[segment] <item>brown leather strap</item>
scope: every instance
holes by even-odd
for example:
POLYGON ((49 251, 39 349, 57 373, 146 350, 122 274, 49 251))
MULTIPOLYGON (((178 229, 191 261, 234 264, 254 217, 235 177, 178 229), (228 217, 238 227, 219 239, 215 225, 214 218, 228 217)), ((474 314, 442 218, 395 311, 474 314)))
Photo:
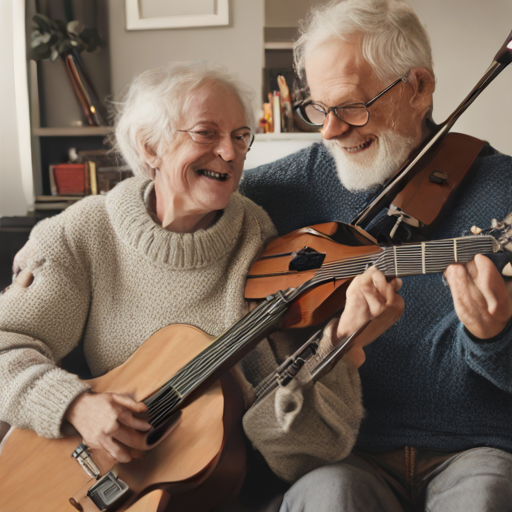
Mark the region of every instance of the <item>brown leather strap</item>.
POLYGON ((445 136, 437 147, 433 148, 429 164, 403 188, 391 203, 402 210, 405 214, 418 220, 425 226, 432 225, 443 209, 453 197, 454 193, 462 182, 474 161, 484 146, 485 142, 470 136, 458 133, 450 133, 445 136))

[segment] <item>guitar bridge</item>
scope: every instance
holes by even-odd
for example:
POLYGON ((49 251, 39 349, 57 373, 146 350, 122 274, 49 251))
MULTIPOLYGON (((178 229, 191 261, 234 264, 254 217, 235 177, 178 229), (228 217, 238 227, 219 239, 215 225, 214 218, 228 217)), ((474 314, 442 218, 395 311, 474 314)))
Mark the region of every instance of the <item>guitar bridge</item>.
POLYGON ((87 495, 100 511, 107 510, 109 506, 113 505, 123 498, 129 490, 128 485, 117 477, 111 470, 92 487, 88 490, 87 495))

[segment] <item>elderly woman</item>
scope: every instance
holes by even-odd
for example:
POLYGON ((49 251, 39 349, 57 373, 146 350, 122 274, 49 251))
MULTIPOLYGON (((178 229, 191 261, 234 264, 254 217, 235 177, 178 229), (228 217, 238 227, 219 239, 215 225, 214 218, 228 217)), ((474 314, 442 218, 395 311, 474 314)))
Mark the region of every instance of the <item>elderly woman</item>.
MULTIPOLYGON (((65 423, 71 423, 91 448, 103 448, 118 462, 128 462, 144 445, 144 433, 151 427, 139 414, 147 407, 127 396, 109 393, 91 393, 87 384, 58 366, 58 362, 81 342, 93 377, 101 375, 124 363, 153 333, 170 324, 183 323, 195 326, 212 335, 219 335, 245 313, 244 290, 245 275, 266 242, 276 234, 266 212, 236 192, 246 156, 253 139, 253 114, 247 90, 223 71, 197 62, 172 65, 145 72, 133 81, 118 117, 116 131, 117 146, 137 176, 120 184, 106 196, 90 196, 59 215, 41 222, 34 230, 22 261, 23 272, 0 299, 0 419, 17 428, 30 429, 47 438, 61 437, 65 423)), ((356 364, 342 362, 324 379, 312 387, 304 369, 297 383, 285 392, 270 394, 245 418, 245 427, 256 447, 262 451, 277 474, 290 481, 319 465, 344 457, 351 449, 363 413, 356 364), (343 396, 336 396, 330 388, 345 383, 343 396), (271 456, 277 447, 279 457, 271 456)), ((321 350, 329 350, 340 338, 381 314, 386 325, 400 314, 399 282, 387 283, 383 275, 373 269, 354 281, 348 294, 347 306, 340 322, 326 331, 321 350)), ((243 361, 251 385, 265 376, 265 363, 273 355, 266 340, 243 361)), ((361 364, 361 347, 352 350, 352 359, 361 364)))

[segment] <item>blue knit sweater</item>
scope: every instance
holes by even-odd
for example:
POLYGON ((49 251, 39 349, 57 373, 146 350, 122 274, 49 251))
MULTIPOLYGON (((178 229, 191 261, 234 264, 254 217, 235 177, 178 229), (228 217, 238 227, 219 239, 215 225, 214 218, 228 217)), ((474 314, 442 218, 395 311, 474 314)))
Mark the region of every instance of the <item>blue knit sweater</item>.
MULTIPOLYGON (((361 426, 357 449, 369 451, 385 451, 404 446, 414 446, 446 451, 459 451, 477 446, 492 446, 512 452, 512 328, 489 341, 478 341, 469 336, 455 314, 450 290, 443 282, 441 273, 405 278, 402 293, 406 305, 403 317, 378 340, 366 348, 367 360, 360 370, 363 386, 363 398, 367 415, 361 426)), ((267 210, 281 235, 300 227, 333 220, 349 222, 376 192, 350 193, 339 182, 333 161, 323 145, 318 143, 278 161, 246 172, 240 187, 242 192, 267 210)), ((446 219, 433 235, 433 239, 457 237, 467 233, 471 226, 488 227, 493 218, 503 219, 512 209, 512 157, 496 154, 477 159, 477 167, 463 187, 446 219)))

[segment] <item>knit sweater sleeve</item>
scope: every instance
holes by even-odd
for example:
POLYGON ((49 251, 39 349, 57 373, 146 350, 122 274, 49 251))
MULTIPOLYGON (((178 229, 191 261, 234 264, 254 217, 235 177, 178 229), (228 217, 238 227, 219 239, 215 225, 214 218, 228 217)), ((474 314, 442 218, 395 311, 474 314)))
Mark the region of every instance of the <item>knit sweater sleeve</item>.
POLYGON ((508 393, 512 393, 512 319, 502 332, 493 338, 484 340, 479 339, 471 335, 463 325, 459 324, 455 332, 455 344, 463 354, 467 365, 476 373, 483 377, 500 389, 508 393))
POLYGON ((31 252, 22 264, 33 272, 34 281, 27 289, 14 282, 0 298, 0 419, 18 428, 31 429, 41 436, 52 438, 61 436, 60 428, 66 409, 77 396, 87 390, 88 386, 77 378, 58 367, 57 363, 78 344, 81 338, 88 311, 90 288, 84 265, 69 246, 72 238, 66 229, 66 220, 71 215, 66 213, 42 222, 33 230, 30 238, 31 252))
MULTIPOLYGON (((280 387, 252 406, 245 415, 243 421, 244 430, 253 445, 263 456, 275 474, 285 481, 292 482, 314 469, 323 465, 339 461, 348 456, 356 441, 359 425, 364 413, 361 395, 361 385, 357 369, 349 363, 341 360, 330 373, 313 385, 308 367, 304 367, 293 381, 284 387, 280 387)), ((328 351, 333 333, 331 325, 326 328, 320 346, 328 351)))

